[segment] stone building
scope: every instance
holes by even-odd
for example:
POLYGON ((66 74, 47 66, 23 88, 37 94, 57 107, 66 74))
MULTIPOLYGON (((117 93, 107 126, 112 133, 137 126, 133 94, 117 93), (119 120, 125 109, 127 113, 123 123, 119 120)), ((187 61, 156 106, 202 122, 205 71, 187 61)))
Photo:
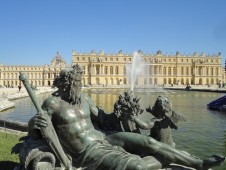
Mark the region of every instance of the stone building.
MULTIPOLYGON (((143 54, 142 51, 139 51, 145 64, 144 69, 145 74, 140 74, 136 80, 135 84, 141 86, 159 85, 168 84, 186 84, 205 85, 209 84, 212 85, 216 85, 220 83, 224 83, 224 69, 221 63, 222 62, 221 53, 219 53, 216 55, 207 55, 202 52, 199 56, 196 51, 193 55, 183 55, 178 52, 174 55, 164 55, 160 50, 155 54, 143 54)), ((84 67, 84 72, 83 85, 90 85, 94 86, 98 85, 107 86, 124 85, 128 85, 130 82, 127 76, 127 67, 132 64, 133 59, 133 55, 127 54, 123 54, 121 50, 116 54, 105 54, 103 50, 98 53, 91 51, 91 53, 77 53, 73 49, 72 56, 72 64, 78 63, 84 67)))
POLYGON ((27 74, 29 81, 30 84, 32 84, 37 87, 38 86, 51 86, 55 77, 59 74, 60 70, 64 69, 66 66, 67 68, 66 63, 59 53, 57 52, 56 56, 53 58, 50 65, 37 66, 33 65, 5 65, 1 64, 0 67, 0 86, 11 87, 17 87, 18 85, 22 85, 22 84, 19 79, 19 72, 24 72, 27 74))
MULTIPOLYGON (((143 74, 138 75, 138 78, 134 84, 145 87, 156 85, 171 84, 193 84, 206 85, 204 84, 216 85, 220 83, 224 83, 225 77, 224 69, 222 65, 222 61, 221 54, 213 55, 206 55, 203 53, 199 55, 196 52, 192 55, 183 55, 178 52, 174 55, 164 55, 160 50, 155 54, 143 54, 142 51, 138 51, 144 63, 143 74)), ((83 66, 84 70, 83 84, 86 86, 92 85, 93 86, 101 86, 114 87, 119 85, 122 86, 127 86, 131 83, 128 77, 128 67, 133 63, 133 55, 129 54, 124 54, 120 51, 116 54, 105 54, 103 50, 98 53, 92 51, 89 53, 76 53, 73 49, 72 54, 72 65, 77 63, 83 66)), ((54 78, 59 74, 60 70, 68 67, 66 63, 58 52, 49 65, 38 66, 18 65, 0 65, 0 86, 12 86, 16 87, 20 84, 19 77, 19 71, 26 72, 29 78, 29 82, 35 86, 52 86, 54 78)))

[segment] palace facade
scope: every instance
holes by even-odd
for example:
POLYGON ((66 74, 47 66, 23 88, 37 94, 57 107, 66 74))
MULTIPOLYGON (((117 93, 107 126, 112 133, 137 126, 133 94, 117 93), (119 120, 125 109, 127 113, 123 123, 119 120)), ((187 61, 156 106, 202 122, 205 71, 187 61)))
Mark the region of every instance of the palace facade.
MULTIPOLYGON (((141 57, 144 64, 144 70, 145 74, 138 75, 138 79, 136 80, 135 85, 142 86, 156 85, 175 84, 181 84, 204 85, 206 84, 211 85, 215 85, 220 83, 224 83, 224 69, 221 64, 222 63, 221 52, 216 55, 206 55, 203 53, 199 55, 196 52, 192 55, 182 55, 178 52, 174 55, 164 55, 160 50, 155 54, 143 54, 142 51, 138 51, 141 57)), ((133 60, 133 55, 128 54, 124 54, 120 51, 116 54, 105 54, 102 50, 98 53, 92 51, 86 54, 76 53, 74 50, 72 53, 72 64, 78 63, 84 67, 84 75, 83 84, 95 86, 96 85, 110 86, 114 85, 126 85, 130 84, 130 80, 127 75, 128 70, 127 67, 132 64, 133 60)))
POLYGON ((19 79, 19 72, 24 72, 26 73, 28 77, 29 83, 37 87, 38 86, 51 86, 55 77, 59 74, 60 70, 61 70, 67 67, 66 63, 59 53, 57 53, 55 57, 52 60, 50 65, 37 66, 21 65, 5 65, 1 64, 0 67, 0 86, 11 87, 17 87, 18 85, 22 85, 22 84, 19 79))
MULTIPOLYGON (((164 55, 160 50, 155 54, 143 54, 141 50, 138 53, 142 60, 143 64, 143 73, 140 73, 135 83, 138 86, 146 86, 174 84, 216 85, 220 83, 225 83, 225 76, 224 69, 222 65, 222 61, 221 54, 219 53, 215 55, 206 55, 203 53, 199 55, 196 52, 191 55, 183 55, 178 52, 174 55, 164 55)), ((105 54, 103 50, 98 53, 92 51, 89 53, 77 53, 73 49, 72 54, 72 65, 77 63, 83 66, 84 70, 83 83, 86 86, 106 86, 108 87, 122 85, 130 85, 130 80, 127 75, 129 74, 128 69, 131 65, 133 61, 133 55, 129 54, 123 54, 122 50, 115 54, 105 54)), ((0 66, 0 86, 12 87, 12 86, 16 87, 22 83, 19 80, 19 72, 25 72, 28 76, 29 82, 35 86, 52 86, 54 78, 58 75, 61 70, 69 67, 58 52, 52 60, 50 65, 36 66, 3 65, 2 63, 0 66)))

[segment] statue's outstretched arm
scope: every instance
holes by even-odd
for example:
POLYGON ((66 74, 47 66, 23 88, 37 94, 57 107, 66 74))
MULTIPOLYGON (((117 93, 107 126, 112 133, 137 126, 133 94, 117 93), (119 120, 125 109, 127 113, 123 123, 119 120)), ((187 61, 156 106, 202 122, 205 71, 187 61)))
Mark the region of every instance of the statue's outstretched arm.
POLYGON ((144 121, 138 117, 133 115, 131 115, 131 120, 135 122, 137 124, 139 128, 146 130, 151 129, 154 125, 155 124, 151 121, 152 120, 144 121))

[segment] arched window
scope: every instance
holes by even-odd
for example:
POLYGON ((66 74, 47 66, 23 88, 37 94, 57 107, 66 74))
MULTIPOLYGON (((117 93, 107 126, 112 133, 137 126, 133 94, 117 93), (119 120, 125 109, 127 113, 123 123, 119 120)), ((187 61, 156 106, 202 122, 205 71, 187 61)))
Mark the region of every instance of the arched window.
POLYGON ((186 75, 189 75, 189 69, 190 68, 186 67, 186 75))
POLYGON ((216 68, 216 76, 218 76, 218 68, 216 68))
POLYGON ((127 79, 125 77, 123 83, 126 84, 127 84, 127 79))
POLYGON ((181 67, 181 75, 184 75, 184 69, 185 68, 181 67))
POLYGON ((202 75, 202 67, 199 67, 198 72, 199 75, 202 75))
POLYGON ((114 67, 110 66, 110 75, 113 75, 113 68, 114 67))
POLYGON ((96 75, 100 75, 100 67, 98 66, 96 66, 96 75))
MULTIPOLYGON (((171 75, 171 67, 169 67, 168 70, 168 75, 171 75)), ((169 84, 171 84, 170 82, 169 84)))
POLYGON ((105 67, 104 71, 105 69, 105 74, 108 74, 108 67, 106 65, 105 67))
POLYGON ((176 75, 176 67, 173 67, 173 75, 176 75))
POLYGON ((167 79, 165 77, 163 83, 166 84, 167 84, 167 79))
MULTIPOLYGON (((206 74, 208 77, 209 73, 209 68, 207 66, 206 70, 206 74)), ((207 84, 209 84, 208 82, 207 84)))
MULTIPOLYGON (((163 75, 166 75, 166 67, 163 67, 163 75)), ((166 83, 165 82, 165 84, 166 84, 166 83)))
POLYGON ((158 74, 157 67, 158 66, 154 67, 154 74, 157 75, 158 74))
POLYGON ((215 71, 214 68, 211 68, 211 74, 214 75, 215 75, 214 72, 215 71))
POLYGON ((117 65, 115 68, 115 74, 118 75, 119 74, 119 70, 117 65))

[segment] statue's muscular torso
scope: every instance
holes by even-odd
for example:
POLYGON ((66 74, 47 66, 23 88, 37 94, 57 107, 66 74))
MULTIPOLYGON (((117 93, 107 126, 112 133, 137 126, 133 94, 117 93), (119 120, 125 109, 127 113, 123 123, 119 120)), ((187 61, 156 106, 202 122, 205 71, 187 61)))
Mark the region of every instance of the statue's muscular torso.
POLYGON ((103 134, 98 131, 94 129, 90 116, 92 108, 90 107, 95 107, 88 102, 91 100, 83 96, 82 101, 80 105, 74 105, 70 104, 67 102, 56 97, 51 97, 51 99, 46 99, 49 100, 54 100, 54 102, 46 102, 51 104, 45 104, 44 109, 48 111, 52 111, 52 122, 60 141, 63 146, 64 147, 75 155, 79 153, 85 149, 92 141, 97 140, 103 140, 103 134), (58 105, 56 106, 53 105, 58 105))

